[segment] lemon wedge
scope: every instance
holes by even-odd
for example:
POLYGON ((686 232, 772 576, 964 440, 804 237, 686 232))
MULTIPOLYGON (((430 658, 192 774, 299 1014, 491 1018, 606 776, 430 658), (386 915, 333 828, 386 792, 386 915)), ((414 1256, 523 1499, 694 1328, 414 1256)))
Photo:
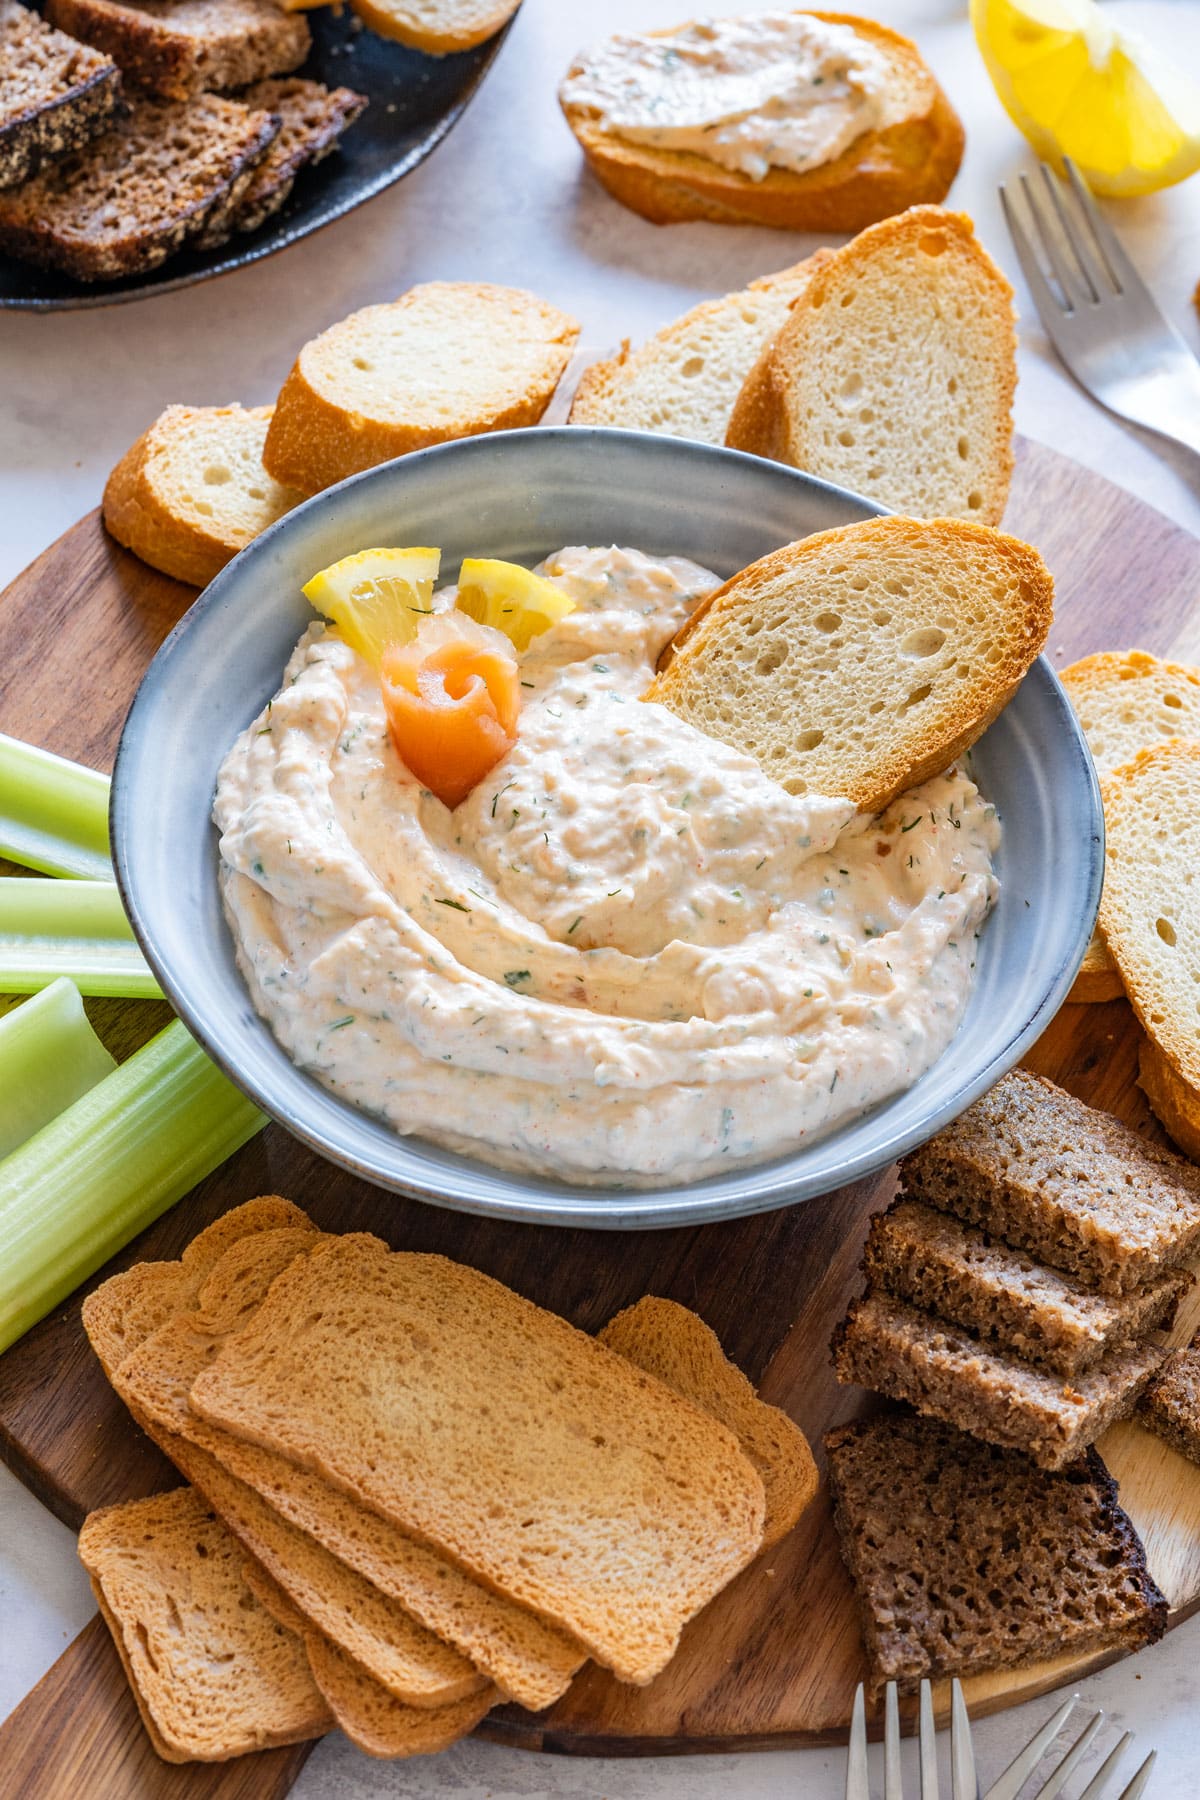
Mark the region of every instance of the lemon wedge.
POLYGON ((463 560, 459 580, 456 607, 474 620, 504 633, 518 651, 524 651, 532 640, 575 610, 577 604, 563 590, 522 566, 498 560, 476 558, 463 560))
POLYGON ((1058 166, 1069 156, 1093 192, 1126 197, 1154 192, 1183 180, 1200 169, 1200 88, 1164 63, 1138 38, 1117 28, 1093 0, 971 0, 971 15, 977 41, 1001 103, 1040 157, 1058 166))
POLYGON ((338 627, 345 641, 377 669, 388 646, 411 642, 421 618, 432 612, 432 595, 440 564, 440 550, 433 547, 368 549, 340 560, 313 576, 301 590, 312 606, 338 627))

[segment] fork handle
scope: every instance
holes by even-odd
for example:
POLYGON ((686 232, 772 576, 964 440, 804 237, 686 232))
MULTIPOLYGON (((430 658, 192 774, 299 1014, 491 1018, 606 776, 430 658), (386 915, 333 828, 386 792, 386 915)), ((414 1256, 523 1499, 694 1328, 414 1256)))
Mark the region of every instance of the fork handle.
POLYGON ((1119 415, 1173 440, 1200 456, 1200 365, 1191 358, 1175 361, 1152 377, 1142 375, 1138 381, 1107 391, 1103 403, 1119 415))

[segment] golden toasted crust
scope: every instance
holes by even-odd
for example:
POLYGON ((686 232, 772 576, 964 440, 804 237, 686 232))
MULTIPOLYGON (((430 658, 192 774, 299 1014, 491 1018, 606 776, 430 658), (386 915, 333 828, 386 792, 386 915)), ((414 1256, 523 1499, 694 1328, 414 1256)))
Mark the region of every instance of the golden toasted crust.
POLYGON ((414 288, 393 303, 362 309, 304 345, 278 396, 263 450, 264 467, 276 480, 310 494, 379 463, 441 441, 537 423, 549 403, 578 337, 578 322, 526 291, 476 283, 430 283, 414 288), (430 340, 435 333, 440 339, 442 361, 435 378, 430 369, 430 340), (370 364, 370 386, 357 380, 370 364))
POLYGON ((1200 1094, 1178 1075, 1165 1055, 1151 1038, 1146 1037, 1140 1046, 1138 1080, 1158 1120, 1179 1150, 1195 1161, 1200 1161, 1200 1094))
POLYGON ((826 531, 771 553, 707 596, 666 648, 646 697, 757 758, 790 791, 845 795, 863 812, 878 812, 907 789, 943 771, 980 736, 1007 703, 1045 642, 1052 618, 1054 582, 1034 548, 989 528, 955 520, 916 521, 893 516, 826 531), (868 720, 860 703, 862 683, 898 685, 891 708, 868 720), (934 630, 935 649, 912 660, 902 654, 911 637, 925 636, 935 614, 948 621, 934 630), (731 646, 751 637, 768 670, 735 655, 731 646), (952 578, 962 619, 950 618, 949 591, 933 571, 952 578), (735 686, 754 677, 755 705, 741 704, 735 686), (798 741, 802 704, 805 741, 798 741))
MULTIPOLYGON (((515 13, 521 0, 351 0, 351 9, 369 27, 381 35, 433 55, 445 55, 469 49, 493 36, 515 13)), ((319 0, 306 0, 315 5, 319 0)))
POLYGON ((1108 952, 1098 926, 1085 952, 1084 958, 1068 996, 1069 1003, 1098 1004, 1124 997, 1124 988, 1118 971, 1108 952))
MULTIPOLYGON (((965 137, 960 120, 912 41, 873 21, 839 13, 812 11, 812 18, 849 27, 888 56, 896 87, 905 94, 904 112, 878 129, 864 134, 831 162, 802 174, 772 168, 760 182, 689 152, 674 152, 626 143, 599 129, 595 112, 559 102, 593 172, 615 199, 658 225, 700 219, 722 223, 748 223, 802 231, 854 231, 914 204, 944 199, 960 165, 965 137)), ((585 66, 585 58, 576 58, 566 79, 585 66)), ((647 34, 669 38, 672 31, 647 34)))
POLYGON ((801 468, 917 516, 953 516, 994 526, 1003 516, 1013 469, 1012 406, 1016 383, 1016 342, 1011 286, 976 238, 970 217, 935 206, 915 206, 864 231, 818 266, 776 338, 764 349, 742 386, 726 436, 727 445, 801 468), (892 380, 898 359, 903 377, 920 351, 916 383, 892 380), (949 303, 950 272, 959 295, 953 317, 949 303), (908 285, 912 302, 906 314, 898 285, 908 285), (944 436, 929 452, 931 428, 944 436), (905 346, 905 327, 921 344, 905 346))

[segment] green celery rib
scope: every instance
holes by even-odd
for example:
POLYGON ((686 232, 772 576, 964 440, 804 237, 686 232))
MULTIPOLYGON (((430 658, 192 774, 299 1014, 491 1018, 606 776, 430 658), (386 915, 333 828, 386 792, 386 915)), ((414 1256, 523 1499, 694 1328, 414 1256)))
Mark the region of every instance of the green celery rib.
POLYGON ((51 875, 112 881, 108 824, 109 779, 104 775, 0 733, 0 856, 51 875))
POLYGON ((161 998, 161 990, 135 942, 116 887, 110 881, 64 880, 0 876, 0 993, 34 992, 63 975, 72 980, 84 995, 161 998))
POLYGON ((0 1163, 0 1352, 14 1342, 114 1254, 258 1132, 266 1122, 263 1114, 230 1084, 178 1020, 0 1163))
POLYGON ((86 1016, 78 988, 68 979, 58 979, 0 1019, 0 1159, 8 1155, 114 1071, 117 1063, 97 1037, 86 1016))

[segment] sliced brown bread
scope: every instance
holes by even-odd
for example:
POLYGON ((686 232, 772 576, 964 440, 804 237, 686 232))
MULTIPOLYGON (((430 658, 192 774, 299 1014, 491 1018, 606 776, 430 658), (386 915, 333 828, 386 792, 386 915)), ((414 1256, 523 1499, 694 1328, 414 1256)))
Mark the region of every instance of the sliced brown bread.
POLYGON ((869 1284, 964 1329, 983 1344, 1063 1375, 1078 1375, 1095 1368, 1106 1355, 1134 1344, 1151 1330, 1168 1328, 1192 1279, 1186 1271, 1168 1269, 1127 1295, 1104 1296, 990 1235, 911 1199, 901 1198, 871 1221, 862 1268, 869 1284))
POLYGON ((208 1274, 234 1245, 255 1233, 289 1228, 316 1234, 316 1228, 302 1210, 280 1196, 261 1196, 228 1211, 192 1239, 177 1262, 140 1262, 108 1279, 83 1299, 82 1321, 91 1344, 110 1380, 121 1363, 144 1339, 178 1313, 193 1310, 208 1274))
POLYGON ((189 103, 139 99, 114 128, 18 187, 0 191, 0 249, 40 265, 55 268, 85 282, 151 271, 199 231, 215 206, 241 197, 279 128, 274 116, 204 93, 189 103))
MULTIPOLYGON (((830 163, 801 173, 773 167, 758 181, 700 155, 628 142, 603 128, 601 113, 575 99, 572 86, 590 65, 587 51, 574 58, 560 89, 560 104, 593 172, 615 199, 657 224, 705 218, 719 223, 753 223, 800 231, 853 231, 920 201, 943 200, 961 162, 964 138, 961 123, 912 41, 873 21, 838 13, 814 12, 814 17, 850 28, 886 58, 889 80, 884 112, 877 127, 861 135, 830 163)), ((675 29, 647 34, 662 39, 667 52, 675 29)))
POLYGON ((1130 1293, 1162 1270, 1188 1261, 1200 1244, 1200 1169, 1149 1142, 1108 1114, 1088 1106, 1044 1078, 1019 1068, 1010 1073, 941 1133, 901 1160, 901 1184, 908 1195, 965 1220, 1112 1295, 1130 1293))
POLYGON ((987 1442, 1023 1452, 1045 1469, 1060 1469, 1083 1453, 1110 1425, 1129 1415, 1165 1352, 1160 1344, 1146 1341, 1109 1353, 1088 1372, 1066 1378, 985 1346, 963 1330, 879 1290, 852 1303, 831 1344, 837 1378, 907 1402, 923 1414, 940 1419, 987 1442))
POLYGON ((237 203, 216 208, 195 240, 199 249, 219 247, 235 233, 254 231, 286 203, 300 169, 318 163, 337 148, 341 136, 367 106, 367 98, 344 86, 333 89, 302 77, 266 78, 242 90, 237 97, 245 105, 269 112, 280 120, 280 131, 237 203))
POLYGON ((68 34, 112 56, 133 87, 166 99, 185 100, 201 92, 241 87, 264 76, 289 72, 303 63, 311 45, 311 33, 304 18, 283 12, 272 0, 47 0, 47 17, 68 34))
POLYGON ((471 48, 494 35, 516 11, 521 0, 351 0, 352 11, 377 33, 432 55, 452 54, 471 48))
POLYGON ((272 409, 232 405, 221 407, 170 406, 135 443, 109 475, 103 498, 104 523, 112 536, 152 566, 180 580, 203 587, 254 537, 301 500, 302 495, 275 482, 262 465, 262 453, 272 409))
POLYGON ((969 1675, 1053 1657, 1063 1651, 1134 1650, 1161 1637, 1166 1629, 1167 1604, 1148 1572, 1143 1545, 1118 1503, 1117 1486, 1094 1450, 1058 1474, 1042 1471, 1022 1456, 980 1443, 941 1423, 905 1413, 890 1413, 838 1427, 825 1438, 835 1523, 856 1596, 874 1693, 892 1678, 911 1690, 922 1679, 969 1675))
POLYGON ((1200 1094, 1177 1074, 1167 1057, 1150 1038, 1144 1038, 1139 1048, 1139 1082, 1159 1122, 1178 1148, 1193 1161, 1200 1161, 1200 1094))
POLYGON ((695 1313, 673 1301, 649 1295, 615 1316, 599 1334, 599 1341, 712 1415, 733 1432, 762 1480, 766 1499, 762 1548, 767 1549, 787 1534, 816 1494, 819 1476, 805 1435, 783 1411, 760 1400, 748 1379, 724 1354, 717 1336, 695 1313))
POLYGON ((1143 1395, 1138 1414, 1139 1420, 1166 1440, 1174 1449, 1194 1462, 1200 1463, 1200 1332, 1188 1346, 1172 1353, 1151 1381, 1143 1395))
POLYGON ((653 431, 722 445, 741 385, 765 343, 774 337, 785 321, 789 307, 830 252, 819 251, 805 261, 754 282, 746 288, 700 304, 660 330, 635 352, 626 343, 616 358, 598 362, 583 371, 571 405, 569 423, 653 431))
MULTIPOLYGON (((1085 733, 1101 779, 1155 743, 1181 736, 1200 737, 1200 670, 1162 660, 1138 649, 1125 652, 1106 652, 1088 656, 1062 670, 1060 676, 1085 733)), ((1121 997, 1125 989, 1098 928, 1068 998, 1077 1002, 1098 1002, 1121 997)))
POLYGON ((15 0, 0 0, 0 189, 24 182, 46 162, 67 155, 106 130, 116 117, 121 103, 121 76, 116 64, 108 57, 53 29, 34 11, 15 0))
POLYGON ((552 396, 579 334, 578 322, 524 290, 474 283, 432 283, 417 286, 392 303, 368 307, 339 322, 303 347, 277 399, 264 450, 265 466, 278 481, 311 493, 380 462, 440 441, 538 422, 552 396))
POLYGON ((863 232, 819 267, 780 331, 750 371, 735 406, 725 441, 731 446, 793 465, 914 517, 953 517, 994 525, 1003 517, 1012 470, 1012 404, 1016 380, 1016 343, 1011 286, 978 241, 968 216, 934 207, 918 207, 863 232))
POLYGON ((766 556, 708 595, 668 647, 645 698, 659 702, 702 731, 748 752, 789 791, 848 796, 863 812, 876 812, 909 788, 948 767, 1004 708, 1046 639, 1052 614, 1053 582, 1040 556, 1029 545, 985 528, 949 520, 916 521, 890 516, 816 534, 766 556))
POLYGON ((158 1752, 172 1761, 216 1761, 275 1745, 304 1741, 328 1731, 332 1719, 311 1677, 302 1641, 276 1624, 250 1593, 242 1573, 242 1551, 194 1490, 183 1488, 91 1514, 79 1538, 79 1556, 104 1597, 105 1613, 140 1705, 153 1721, 158 1752))
POLYGON ((584 1334, 475 1271, 435 1256, 392 1253, 378 1241, 349 1235, 320 1247, 279 1275, 258 1312, 193 1383, 190 1405, 200 1416, 308 1468, 445 1553, 486 1584, 558 1622, 623 1679, 645 1684, 671 1659, 682 1625, 754 1557, 762 1540, 763 1484, 731 1434, 708 1415, 584 1334))
POLYGON ((1200 1030, 1197 1025, 1200 984, 1200 892, 1195 883, 1200 861, 1200 739, 1179 738, 1145 751, 1112 772, 1103 786, 1106 829, 1106 864, 1099 922, 1138 1019, 1179 1080, 1200 1097, 1200 1030))

